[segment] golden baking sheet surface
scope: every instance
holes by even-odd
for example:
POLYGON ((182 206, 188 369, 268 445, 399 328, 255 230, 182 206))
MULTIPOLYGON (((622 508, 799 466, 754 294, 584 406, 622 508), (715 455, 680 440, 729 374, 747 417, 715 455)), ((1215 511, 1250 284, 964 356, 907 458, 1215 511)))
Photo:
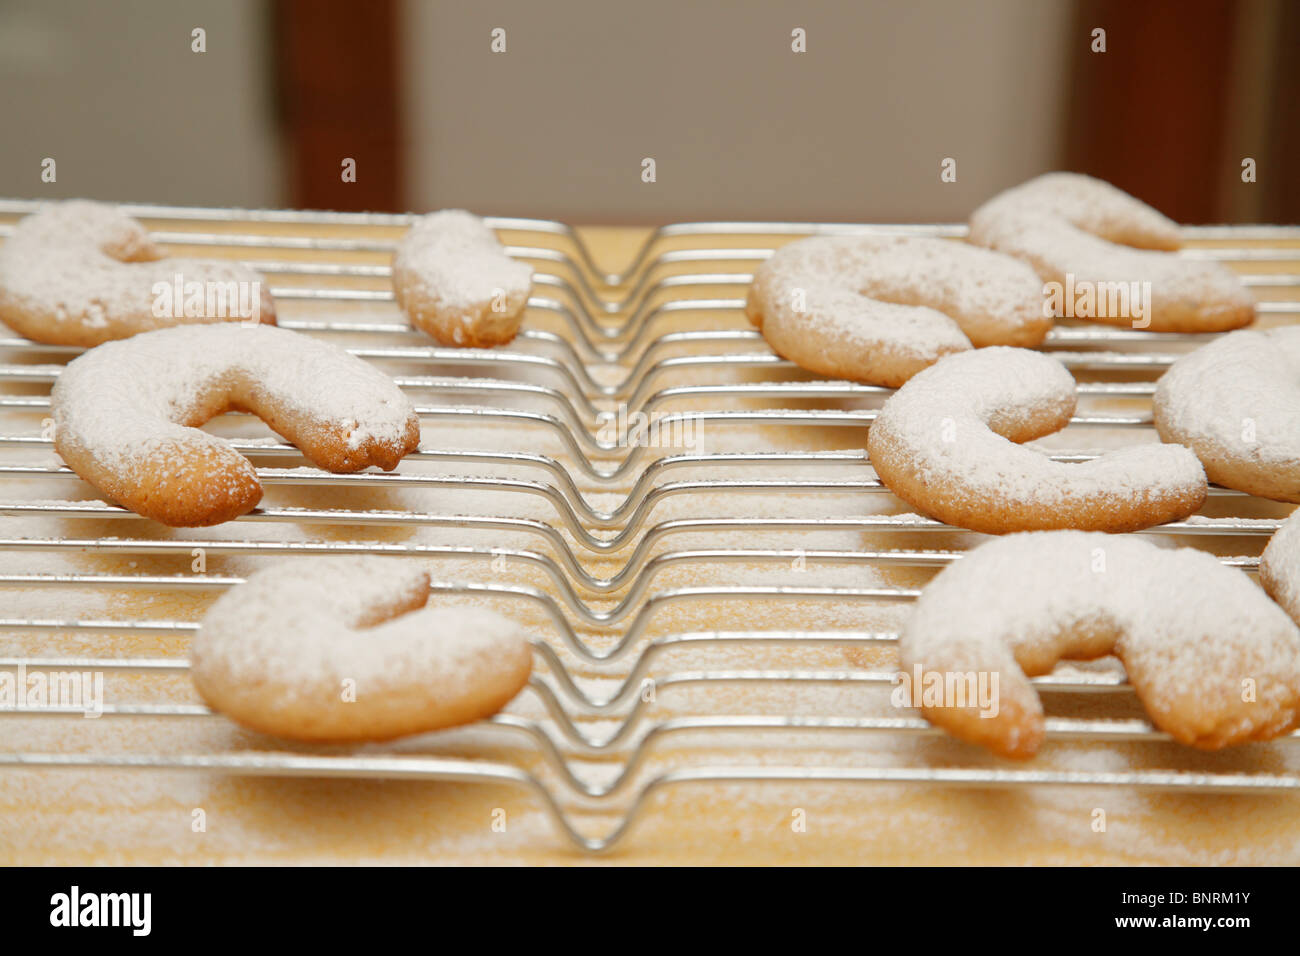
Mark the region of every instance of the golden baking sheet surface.
MULTIPOLYGON (((647 597, 686 587, 908 588, 922 586, 934 569, 815 553, 965 548, 980 536, 956 532, 844 530, 677 530, 658 539, 648 554, 772 549, 785 556, 725 560, 702 553, 642 567, 649 581, 630 614, 611 629, 582 623, 540 565, 512 553, 556 554, 554 545, 533 532, 418 523, 400 525, 243 520, 210 529, 172 531, 134 517, 39 516, 13 504, 98 499, 77 479, 4 474, 0 500, 10 506, 0 549, 0 574, 193 575, 199 557, 185 544, 159 555, 113 546, 107 539, 197 542, 206 576, 245 575, 275 557, 223 552, 220 542, 376 542, 479 550, 491 557, 418 555, 437 579, 539 589, 559 602, 580 641, 608 650, 634 620, 642 630, 632 654, 612 665, 594 666, 564 647, 555 623, 536 600, 460 596, 516 615, 549 642, 582 691, 600 699, 616 691, 647 641, 686 633, 790 630, 848 632, 860 639, 834 643, 689 642, 670 646, 648 661, 653 693, 641 693, 628 738, 599 753, 577 752, 535 691, 522 692, 507 713, 555 739, 573 777, 591 789, 619 785, 610 799, 583 804, 530 737, 507 725, 482 725, 363 749, 292 747, 238 729, 220 716, 0 714, 0 754, 353 756, 452 757, 513 765, 537 775, 584 834, 602 836, 617 827, 641 790, 661 776, 701 768, 734 771, 952 769, 1116 773, 1139 771, 1300 775, 1300 748, 1293 739, 1208 755, 1161 742, 1051 741, 1030 764, 1010 764, 934 733, 882 724, 911 714, 889 703, 893 646, 864 635, 898 630, 906 601, 728 596, 661 602, 637 614, 647 597), (789 717, 880 719, 879 729, 775 729, 741 725, 789 717), (747 680, 744 672, 787 672, 788 680, 747 680), (690 721, 734 724, 692 730, 690 721)), ((1300 863, 1300 801, 1277 795, 1208 795, 1111 786, 946 787, 925 783, 687 781, 651 786, 626 837, 609 856, 585 856, 566 843, 534 792, 507 784, 241 776, 219 771, 0 767, 0 863, 573 863, 1300 863)), ((188 633, 72 623, 195 622, 220 590, 134 588, 115 583, 24 586, 11 580, 0 589, 0 657, 185 658, 188 633)), ((594 555, 563 524, 554 501, 518 492, 427 487, 308 487, 270 485, 262 506, 528 518, 557 528, 587 574, 603 579, 623 570, 634 551, 594 555)), ((907 514, 906 506, 887 493, 847 489, 797 493, 699 491, 661 497, 645 516, 645 529, 668 521, 725 517, 856 518, 907 514)), ((421 447, 539 453, 564 462, 591 506, 609 510, 622 504, 637 477, 606 484, 582 477, 557 432, 516 422, 482 426, 426 417, 421 447)), ((863 452, 866 429, 720 425, 704 428, 694 452, 863 452)), ((104 697, 111 708, 199 703, 184 672, 108 672, 104 697)), ((872 476, 864 465, 674 468, 655 483, 745 479, 852 481, 872 476)), ((392 302, 284 298, 278 304, 286 321, 399 322, 392 302)), ((1142 718, 1130 691, 1046 694, 1050 716, 1142 718)), ((1053 450, 1090 451, 1157 438, 1151 428, 1072 427, 1040 445, 1053 450)), ((749 328, 739 309, 652 312, 650 333, 749 328)), ((667 367, 644 394, 675 386, 770 380, 760 368, 667 367)), ((407 460, 401 474, 488 476, 555 483, 536 468, 407 460)), ((591 229, 583 233, 602 267, 629 263, 646 234, 640 229, 591 229)), ((1211 498, 1204 515, 1277 519, 1289 508, 1240 498, 1211 498)), ((428 361, 376 358, 394 376, 465 374, 524 380, 496 369, 439 369, 428 361)), ((44 411, 10 405, 0 409, 0 436, 41 436, 44 411)), ((273 285, 384 290, 386 279, 272 275, 273 285)), ((1259 555, 1265 534, 1185 537, 1222 555, 1259 555)), ((274 250, 281 260, 383 265, 384 253, 274 250)), ((671 400, 665 411, 773 408, 772 400, 704 397, 671 400)), ((577 731, 599 740, 621 730, 631 702, 609 716, 573 715, 577 731)), ((736 299, 743 286, 669 286, 649 299, 736 299)), ((4 465, 55 466, 49 445, 0 445, 4 465)), ((330 333, 341 344, 429 346, 419 335, 330 333)), ((1089 399, 1079 414, 1144 414, 1149 399, 1089 399)), ((0 359, 6 368, 60 362, 67 356, 8 345, 0 359)), ((685 238, 672 247, 763 248, 773 237, 685 238)), ((228 417, 208 426, 221 435, 273 439, 256 419, 228 417)), ((259 233, 348 237, 358 232, 342 226, 257 226, 259 233)), ((665 268, 664 273, 748 271, 754 262, 701 262, 665 268)), ((725 352, 717 343, 665 344, 655 359, 725 352)), ((496 395, 486 403, 555 415, 547 399, 496 395)), ((879 404, 870 397, 790 402, 787 407, 857 409, 879 404)), ((532 308, 526 327, 572 336, 556 313, 532 308)), ((575 597, 594 613, 608 611, 629 592, 602 595, 579 589, 575 597)), ((10 377, 5 397, 44 397, 49 383, 10 377)), ((1113 660, 1070 668, 1083 678, 1117 673, 1113 660)), ((1295 262, 1246 263, 1255 273, 1297 273, 1295 262)), ((168 228, 244 232, 247 224, 168 224, 168 228)), ((532 339, 511 348, 564 358, 555 346, 532 339)), ((465 405, 445 393, 418 392, 418 404, 465 405)), ((511 245, 546 245, 539 234, 506 234, 511 245)), ((1296 288, 1268 288, 1260 297, 1295 302, 1296 288)), ((629 369, 594 367, 597 381, 618 381, 629 369)), ((1092 381, 1144 381, 1151 376, 1097 373, 1092 381)), ((541 285, 535 294, 568 301, 568 291, 541 285)), ((266 458, 263 467, 301 466, 301 459, 266 458)), ((393 239, 401 229, 370 229, 367 238, 393 239)), ((762 341, 745 341, 744 352, 766 354, 762 341)), ((555 686, 549 666, 539 661, 538 676, 555 686)), ((648 449, 647 461, 682 449, 648 449)), ((541 371, 525 380, 557 386, 541 371)))

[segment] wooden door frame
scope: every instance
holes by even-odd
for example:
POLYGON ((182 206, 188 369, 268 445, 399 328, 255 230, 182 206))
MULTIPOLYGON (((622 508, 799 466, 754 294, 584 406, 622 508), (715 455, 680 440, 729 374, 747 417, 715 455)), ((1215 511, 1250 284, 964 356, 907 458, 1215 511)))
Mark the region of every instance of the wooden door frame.
POLYGON ((274 0, 272 49, 276 62, 277 100, 285 141, 289 202, 295 207, 357 211, 402 211, 405 207, 401 108, 400 3, 396 0, 274 0), (355 160, 356 182, 343 181, 344 160, 355 160))

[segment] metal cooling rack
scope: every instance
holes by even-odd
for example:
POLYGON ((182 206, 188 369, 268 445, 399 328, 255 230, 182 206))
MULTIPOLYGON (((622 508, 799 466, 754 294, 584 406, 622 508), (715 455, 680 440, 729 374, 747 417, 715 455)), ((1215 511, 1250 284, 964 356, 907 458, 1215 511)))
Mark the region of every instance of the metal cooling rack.
MULTIPOLYGON (((173 540, 140 536, 146 520, 105 502, 64 499, 79 480, 66 468, 14 463, 2 450, 53 448, 38 431, 0 435, 0 515, 120 520, 123 533, 110 537, 0 537, 0 551, 122 554, 282 555, 380 553, 490 562, 501 557, 541 570, 551 588, 464 581, 435 581, 436 592, 492 596, 539 607, 552 630, 534 640, 539 665, 527 689, 544 705, 546 721, 501 714, 484 725, 536 751, 554 780, 508 762, 398 754, 310 754, 254 750, 223 753, 0 753, 0 767, 201 771, 243 775, 426 780, 506 784, 532 793, 574 847, 596 853, 617 845, 654 793, 694 782, 884 783, 957 787, 1097 786, 1208 793, 1300 793, 1300 775, 1146 770, 1103 772, 993 768, 776 766, 766 763, 671 768, 642 779, 638 772, 667 737, 702 730, 754 740, 781 733, 922 735, 938 733, 922 719, 725 715, 659 718, 637 692, 648 677, 658 686, 891 685, 892 672, 872 669, 654 671, 658 657, 677 647, 888 646, 896 633, 718 630, 645 638, 650 621, 662 609, 694 601, 908 602, 915 589, 775 586, 653 588, 658 572, 685 562, 787 564, 799 556, 822 563, 940 567, 959 555, 946 550, 659 549, 678 534, 743 531, 952 532, 951 528, 917 516, 697 518, 655 521, 658 504, 675 495, 888 494, 855 451, 654 455, 651 448, 601 438, 600 414, 617 403, 648 414, 679 400, 746 400, 764 407, 666 413, 659 425, 693 419, 721 429, 777 425, 846 429, 847 445, 859 448, 874 411, 816 406, 888 394, 888 389, 817 380, 771 353, 741 313, 752 267, 786 239, 812 234, 867 233, 961 237, 964 226, 693 223, 657 228, 622 272, 603 272, 578 233, 559 222, 497 218, 487 221, 513 243, 507 250, 537 269, 529 316, 554 316, 562 332, 527 328, 508 349, 482 350, 434 348, 394 314, 388 323, 327 317, 280 324, 309 334, 366 336, 348 349, 362 358, 453 368, 460 375, 396 376, 400 387, 418 393, 422 420, 531 427, 560 438, 566 459, 522 452, 422 449, 407 460, 536 472, 536 480, 405 472, 335 475, 309 468, 258 467, 264 485, 419 487, 541 497, 554 514, 553 522, 515 516, 267 506, 237 520, 273 524, 470 528, 533 535, 542 551, 353 541, 173 540), (746 480, 744 469, 771 464, 816 467, 825 479, 746 480), (601 696, 582 689, 561 650, 613 677, 613 689, 601 696), (618 773, 597 786, 574 772, 575 760, 613 755, 618 773), (661 325, 681 312, 724 317, 717 329, 665 332, 661 325), (15 500, 2 490, 7 479, 46 480, 49 501, 15 500), (582 807, 613 809, 613 828, 592 836, 574 823, 582 807), (584 568, 582 555, 627 554, 616 574, 599 578, 584 568), (580 482, 602 489, 631 485, 615 507, 601 509, 584 496, 580 482), (672 472, 702 467, 726 477, 672 482, 672 472), (615 637, 595 648, 579 636, 583 626, 615 637), (699 384, 660 387, 661 378, 685 371, 699 384), (592 374, 596 366, 618 366, 622 376, 612 383, 592 374), (761 381, 722 381, 740 368, 763 376, 761 381), (605 717, 599 736, 583 728, 593 716, 605 717), (720 288, 735 290, 730 297, 695 297, 720 288), (613 599, 601 610, 583 595, 613 599), (686 347, 704 354, 664 355, 686 347)), ((275 298, 338 305, 392 303, 388 265, 332 260, 345 253, 390 254, 411 216, 126 205, 126 212, 152 223, 156 240, 177 250, 229 249, 270 280, 275 298)), ((1134 381, 1080 383, 1080 397, 1145 399, 1176 354, 1208 337, 1060 325, 1043 345, 1075 372, 1127 373, 1134 381)), ((1187 256, 1216 259, 1243 267, 1264 316, 1300 316, 1300 242, 1300 227, 1193 227, 1187 256)), ((0 409, 40 419, 48 414, 48 395, 16 394, 9 384, 50 385, 77 350, 0 337, 9 362, 0 366, 0 409)), ((0 574, 0 587, 216 591, 240 584, 233 575, 0 574)), ((194 621, 0 618, 6 631, 185 635, 197 629, 194 621)), ((0 657, 0 668, 182 673, 188 665, 178 658, 0 657)), ((1046 725, 1050 739, 1108 742, 1168 740, 1144 720, 1055 718, 1046 725)), ((1248 517, 1196 518, 1151 529, 1148 533, 1183 538, 1243 535, 1262 544, 1280 522, 1248 517)), ((1087 673, 1038 678, 1039 687, 1065 693, 1127 693, 1122 677, 1087 673)), ((105 718, 215 719, 202 705, 118 704, 105 707, 105 718)), ((1123 416, 1079 415, 1074 425, 1137 429, 1151 425, 1150 413, 1123 416)), ((259 462, 302 459, 289 444, 235 442, 259 462)), ((79 712, 45 707, 0 712, 56 719, 79 712)), ((0 200, 0 216, 33 212, 34 201, 0 200)), ((1211 493, 1230 502, 1245 495, 1216 487, 1211 493)), ((1253 570, 1257 557, 1224 559, 1253 570)))

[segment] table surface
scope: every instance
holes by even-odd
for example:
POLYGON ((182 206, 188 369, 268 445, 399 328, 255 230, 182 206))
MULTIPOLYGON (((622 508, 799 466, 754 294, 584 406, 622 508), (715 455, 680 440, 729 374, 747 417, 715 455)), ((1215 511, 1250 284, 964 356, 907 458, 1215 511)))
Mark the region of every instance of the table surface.
MULTIPOLYGON (((512 788, 469 784, 230 777, 217 773, 0 769, 0 863, 747 863, 1056 864, 1079 863, 1300 863, 1300 804, 1294 798, 1186 795, 1096 787, 974 790, 884 785, 715 784, 667 788, 650 797, 628 839, 609 857, 581 856, 562 843, 534 797, 512 788)), ((276 743, 238 730, 221 718, 82 721, 0 715, 0 751, 193 752, 278 748, 276 743)), ((1044 750, 1031 768, 1100 771, 1144 768, 1256 772, 1300 770, 1300 748, 1280 743, 1206 755, 1171 745, 1059 743, 1044 750)), ((707 602, 662 614, 650 635, 734 626, 739 613, 751 627, 889 629, 900 621, 900 608, 834 608, 803 601, 754 610, 707 602)), ((197 619, 211 595, 118 592, 102 599, 9 589, 4 617, 87 616, 197 619)), ((843 688, 794 688, 779 694, 720 686, 661 700, 665 715, 699 713, 717 705, 732 713, 891 713, 843 688)), ((873 765, 1010 766, 943 738, 851 737, 836 742, 791 740, 803 758, 834 766, 870 757, 873 765)), ((0 654, 185 655, 184 638, 0 631, 0 654)), ((835 668, 890 665, 893 652, 828 648, 673 657, 674 671, 701 666, 835 668)), ((184 570, 171 558, 5 553, 0 572, 67 569, 169 574, 184 570)), ((646 775, 687 762, 722 764, 745 759, 745 745, 724 734, 666 741, 647 759, 646 775)), ((789 568, 745 564, 665 570, 655 587, 789 581, 789 568)), ((540 768, 537 758, 472 730, 410 741, 377 752, 510 755, 540 768)), ((666 502, 656 519, 716 513, 801 514, 799 500, 702 498, 666 502)), ((110 691, 138 701, 196 701, 186 677, 115 676, 110 691)), ((430 508, 422 493, 348 491, 297 493, 294 505, 346 501, 348 507, 430 508)), ((582 231, 600 263, 615 268, 630 260, 647 233, 640 229, 599 228, 582 231)), ((807 583, 916 585, 927 575, 914 571, 810 568, 807 583)), ((816 547, 934 547, 934 537, 845 533, 817 543, 816 547)), ((682 538, 673 547, 790 547, 789 539, 748 534, 682 538)), ((506 428, 482 441, 549 454, 545 440, 506 428)), ((862 501, 847 496, 814 501, 820 514, 861 514, 862 501)), ((123 534, 120 522, 67 522, 62 534, 123 534)), ((772 446, 807 449, 809 437, 796 429, 765 431, 772 446)), ((258 559, 212 559, 208 573, 246 574, 258 559)), ((481 564, 431 562, 442 577, 482 575, 481 564)), ((265 525, 242 524, 183 537, 257 536, 265 525)), ((1052 713, 1089 715, 1100 701, 1053 701, 1052 713)), ((53 533, 33 519, 8 520, 11 536, 53 533)), ((375 530, 375 538, 438 542, 439 534, 375 530)), ((49 497, 49 486, 13 484, 4 496, 49 497)), ((510 506, 520 516, 554 520, 543 502, 510 506)), ((350 529, 301 527, 297 534, 347 540, 350 529)), ((585 562, 595 574, 617 571, 621 558, 585 562)), ((536 539, 498 537, 499 546, 536 548, 536 539)), ((520 698, 511 711, 537 717, 540 704, 520 698)), ((596 813, 585 820, 600 831, 613 819, 596 813)), ((550 585, 524 568, 516 579, 550 585)), ((4 434, 33 426, 6 419, 4 434)), ((1286 514, 1287 508, 1264 505, 1261 516, 1286 514)), ((425 445, 440 438, 435 426, 426 428, 425 445)), ((1227 539, 1221 553, 1243 544, 1227 539)))

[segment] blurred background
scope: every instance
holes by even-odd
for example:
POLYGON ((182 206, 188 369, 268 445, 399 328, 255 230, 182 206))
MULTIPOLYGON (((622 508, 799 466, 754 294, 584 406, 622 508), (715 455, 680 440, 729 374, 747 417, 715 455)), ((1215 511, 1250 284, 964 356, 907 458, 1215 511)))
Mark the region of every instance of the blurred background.
POLYGON ((643 223, 711 219, 795 219, 841 221, 959 221, 992 193, 1049 169, 1073 169, 1104 177, 1184 222, 1300 222, 1300 3, 1293 0, 786 0, 659 0, 645 4, 571 0, 125 0, 0 0, 0 194, 12 197, 81 197, 193 205, 398 211, 463 206, 481 214, 558 218, 574 223, 643 223), (955 160, 956 181, 941 181, 944 160, 955 160), (1256 182, 1241 181, 1245 159, 1254 160, 1256 182), (355 181, 343 180, 347 159, 355 160, 355 181), (53 158, 54 182, 41 178, 53 158))

